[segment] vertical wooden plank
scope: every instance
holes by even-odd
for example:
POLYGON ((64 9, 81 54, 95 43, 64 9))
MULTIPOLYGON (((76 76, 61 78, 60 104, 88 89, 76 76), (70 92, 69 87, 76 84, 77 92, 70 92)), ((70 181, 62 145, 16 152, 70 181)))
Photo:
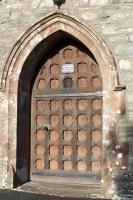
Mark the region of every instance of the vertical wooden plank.
POLYGON ((62 170, 63 170, 63 100, 60 100, 60 104, 59 115, 59 133, 58 148, 59 148, 58 161, 59 169, 62 170))
MULTIPOLYGON (((49 137, 50 131, 49 129, 48 131, 45 129, 43 129, 45 137, 44 145, 45 147, 44 157, 45 169, 49 169, 49 143, 50 137, 49 139, 50 135, 49 137)), ((48 103, 48 109, 47 107, 48 113, 48 124, 50 124, 50 114, 49 116, 50 110, 50 100, 48 103)))
POLYGON ((77 144, 78 139, 77 126, 77 100, 72 100, 74 101, 73 106, 73 114, 72 112, 73 120, 72 128, 73 132, 72 145, 72 159, 73 169, 76 170, 77 170, 77 147, 78 149, 77 144))

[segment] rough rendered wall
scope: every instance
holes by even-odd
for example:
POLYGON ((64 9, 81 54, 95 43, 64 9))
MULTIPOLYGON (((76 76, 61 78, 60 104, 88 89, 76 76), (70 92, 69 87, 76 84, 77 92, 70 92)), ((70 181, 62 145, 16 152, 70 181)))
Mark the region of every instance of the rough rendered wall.
MULTIPOLYGON (((126 86, 126 113, 124 116, 120 117, 117 123, 117 136, 120 140, 124 140, 129 141, 129 173, 133 167, 133 0, 66 0, 66 4, 62 6, 61 12, 74 18, 81 22, 85 25, 92 28, 98 36, 100 36, 107 44, 114 57, 116 63, 119 74, 120 84, 126 86)), ((29 1, 25 0, 1 0, 0 3, 0 79, 2 74, 6 61, 10 53, 12 48, 21 36, 28 29, 37 22, 47 16, 57 11, 56 6, 53 6, 53 0, 33 0, 29 1)), ((7 115, 8 109, 8 102, 4 96, 3 97, 3 92, 0 92, 0 142, 0 185, 1 187, 5 186, 6 175, 8 170, 8 165, 6 165, 8 158, 7 150, 9 145, 8 144, 8 120, 10 120, 7 115)), ((127 174, 121 180, 129 182, 129 178, 127 174)), ((129 196, 133 195, 131 190, 127 192, 129 196)), ((129 187, 122 189, 124 194, 125 190, 127 191, 129 187)))

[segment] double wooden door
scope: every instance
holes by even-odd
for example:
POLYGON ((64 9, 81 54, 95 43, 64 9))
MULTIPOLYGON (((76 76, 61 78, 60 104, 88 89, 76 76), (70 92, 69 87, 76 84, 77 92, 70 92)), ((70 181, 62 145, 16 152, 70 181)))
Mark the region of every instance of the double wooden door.
POLYGON ((31 133, 31 176, 33 177, 38 175, 43 177, 44 175, 51 176, 78 176, 89 173, 96 172, 100 173, 101 169, 102 147, 102 81, 99 68, 94 58, 87 52, 77 47, 70 45, 68 45, 53 56, 48 59, 41 69, 38 74, 33 88, 32 99, 31 133))

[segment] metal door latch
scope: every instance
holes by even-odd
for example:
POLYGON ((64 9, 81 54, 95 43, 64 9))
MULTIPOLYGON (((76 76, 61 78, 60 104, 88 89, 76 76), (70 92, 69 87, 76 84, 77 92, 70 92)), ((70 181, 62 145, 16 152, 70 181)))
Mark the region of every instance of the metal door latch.
POLYGON ((48 124, 44 124, 43 128, 44 132, 48 134, 50 130, 50 125, 48 124))

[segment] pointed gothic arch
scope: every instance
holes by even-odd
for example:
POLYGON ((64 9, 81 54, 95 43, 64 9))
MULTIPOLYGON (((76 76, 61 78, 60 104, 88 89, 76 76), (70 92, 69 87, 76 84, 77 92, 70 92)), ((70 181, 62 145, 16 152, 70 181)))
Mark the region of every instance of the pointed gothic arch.
MULTIPOLYGON (((99 64, 100 69, 103 75, 103 80, 107 80, 106 72, 112 72, 114 81, 113 87, 117 86, 119 85, 119 81, 118 74, 115 62, 113 56, 111 52, 108 48, 106 44, 99 36, 95 34, 91 27, 87 27, 74 19, 70 17, 60 13, 56 13, 43 19, 37 23, 24 33, 20 39, 18 41, 13 48, 7 60, 5 67, 3 71, 1 83, 1 90, 5 90, 6 83, 8 82, 8 74, 13 73, 13 68, 15 68, 15 65, 21 55, 21 62, 25 63, 24 62, 27 56, 31 50, 33 50, 36 45, 48 36, 57 31, 60 30, 64 31, 72 35, 80 41, 95 55, 96 59, 99 64)), ((18 70, 21 70, 21 67, 18 67, 18 70)), ((111 82, 110 79, 109 82, 111 82)))
MULTIPOLYGON (((3 73, 1 85, 2 90, 7 92, 9 97, 13 101, 9 105, 9 112, 8 114, 10 119, 8 123, 9 127, 9 134, 10 147, 11 151, 9 153, 9 166, 12 166, 14 173, 17 178, 15 184, 21 184, 26 182, 30 180, 30 121, 26 124, 28 119, 25 115, 29 116, 28 111, 30 114, 31 104, 31 93, 34 80, 29 78, 34 76, 35 71, 37 74, 37 67, 42 61, 42 49, 45 53, 46 56, 49 52, 54 46, 57 46, 62 34, 64 39, 69 38, 74 42, 81 43, 92 55, 96 61, 98 65, 101 72, 102 79, 103 85, 103 140, 102 142, 104 151, 108 145, 107 140, 108 142, 109 126, 111 119, 106 117, 112 115, 112 111, 107 107, 111 106, 112 110, 115 110, 111 103, 114 98, 114 91, 117 87, 118 92, 123 89, 120 87, 119 82, 117 69, 112 55, 104 41, 96 35, 92 29, 85 26, 79 22, 65 15, 57 13, 45 18, 37 23, 26 32, 20 39, 14 47, 8 59, 3 73), (29 103, 24 105, 28 107, 25 110, 26 113, 21 113, 22 118, 18 118, 19 108, 23 105, 23 101, 29 103), (25 99, 19 99, 20 93, 23 93, 23 98, 25 95, 25 99), (24 130, 23 133, 18 131, 18 126, 24 130), (28 83, 32 85, 31 87, 27 87, 28 83), (25 83, 20 81, 25 79, 25 83), (16 152, 16 148, 20 150, 16 152), (23 116, 26 119, 22 120, 23 116), (22 140, 25 144, 23 146, 22 140), (29 147, 26 149, 27 145, 29 147), (35 60, 36 55, 37 59, 35 60), (20 100, 18 103, 18 99, 20 100)), ((9 178, 9 182, 12 186, 13 182, 13 178, 12 169, 9 170, 11 174, 9 178)), ((103 179, 108 174, 103 171, 107 171, 106 166, 104 166, 102 172, 103 179)), ((103 159, 107 159, 105 155, 103 155, 103 159)), ((23 110, 22 108, 20 112, 23 110)))

